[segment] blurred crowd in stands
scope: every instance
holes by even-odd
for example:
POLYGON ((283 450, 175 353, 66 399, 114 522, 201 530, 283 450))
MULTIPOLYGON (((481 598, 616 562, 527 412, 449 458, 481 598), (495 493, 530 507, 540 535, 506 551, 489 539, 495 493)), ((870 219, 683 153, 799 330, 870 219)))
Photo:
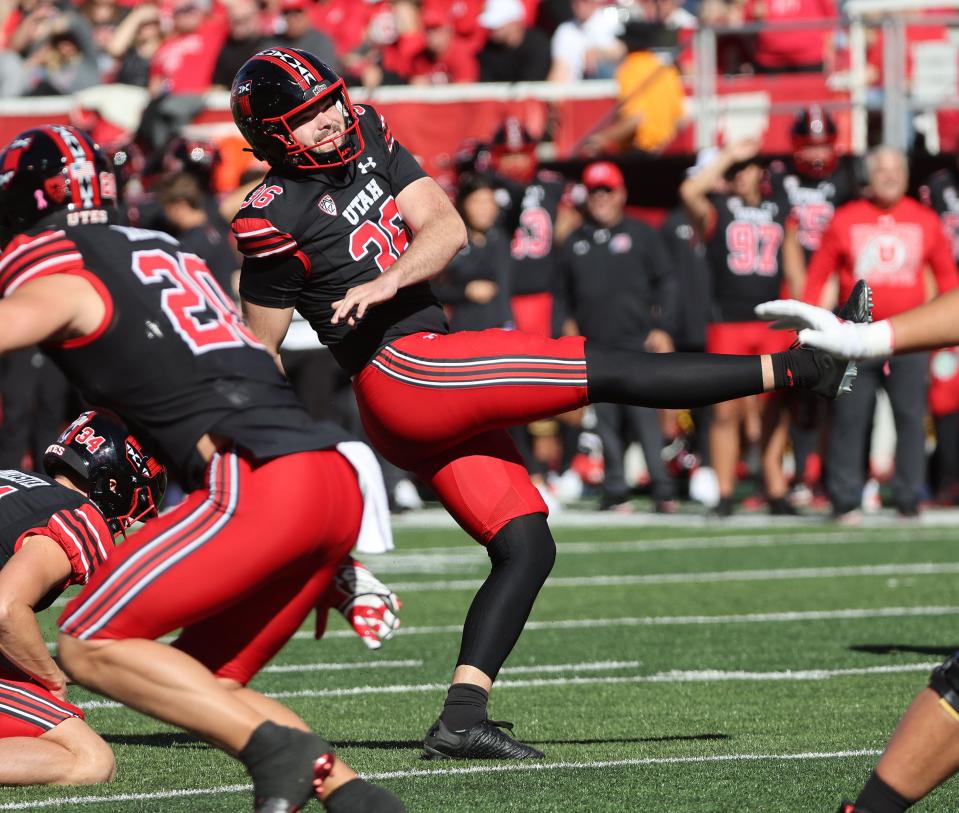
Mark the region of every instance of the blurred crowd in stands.
MULTIPOLYGON (((162 0, 156 3, 131 0, 3 0, 0 4, 0 97, 66 94, 108 81, 148 88, 151 93, 199 93, 213 87, 229 87, 236 71, 248 55, 271 44, 308 49, 330 63, 352 83, 370 87, 386 84, 443 84, 464 82, 605 79, 646 73, 625 57, 638 50, 656 52, 660 60, 687 73, 691 68, 691 33, 701 24, 745 31, 726 33, 719 42, 719 68, 726 72, 817 72, 842 68, 843 44, 832 29, 838 20, 835 0, 622 0, 162 0), (749 22, 798 22, 812 26, 801 30, 748 32, 749 22), (640 23, 628 38, 622 37, 624 22, 640 23)), ((870 62, 877 73, 881 66, 877 38, 870 50, 870 62)), ((926 40, 942 36, 942 29, 921 32, 926 40)))
MULTIPOLYGON (((105 0, 0 0, 0 97, 68 94, 105 83, 142 87, 151 97, 138 128, 124 130, 78 107, 75 123, 94 132, 114 163, 126 224, 168 231, 207 263, 224 288, 235 293, 239 259, 226 225, 267 169, 241 152, 237 139, 215 141, 182 134, 210 88, 229 88, 237 69, 252 53, 270 46, 305 48, 333 64, 351 86, 533 80, 617 79, 618 113, 594 127, 580 145, 581 162, 565 175, 538 166, 536 138, 514 117, 462 144, 442 181, 468 226, 469 244, 434 285, 455 329, 514 328, 551 335, 575 333, 637 351, 770 352, 787 346, 790 339, 753 320, 752 307, 784 294, 835 307, 858 275, 874 285, 879 319, 959 284, 959 174, 952 165, 930 178, 909 178, 907 156, 881 148, 865 160, 839 155, 836 122, 819 106, 798 112, 791 134, 793 155, 783 163, 764 160, 760 139, 742 139, 698 154, 671 212, 628 209, 629 185, 616 158, 624 148, 655 155, 672 140, 684 115, 683 75, 691 69, 691 34, 700 23, 733 28, 760 20, 826 22, 803 31, 726 32, 719 38, 718 69, 732 73, 819 73, 843 69, 832 0, 508 0, 166 0, 160 4, 105 0)), ((875 503, 879 480, 889 480, 887 499, 904 516, 914 516, 925 502, 959 503, 959 352, 951 350, 864 367, 861 387, 836 407, 816 398, 769 397, 681 413, 603 405, 513 430, 534 480, 552 506, 595 497, 603 510, 632 511, 637 488, 649 493, 651 509, 670 514, 687 494, 725 516, 739 503, 787 515, 816 502, 847 522, 875 503), (879 391, 885 392, 896 431, 881 431, 889 411, 874 410, 879 391), (747 475, 758 484, 753 494, 736 483, 747 475), (889 434, 896 436, 896 452, 880 453, 889 434)), ((0 357, 0 469, 40 460, 42 443, 77 409, 68 386, 39 351, 33 350, 0 357)), ((349 385, 305 323, 295 322, 282 351, 285 370, 312 413, 363 432, 349 385)), ((425 495, 405 474, 382 461, 395 509, 415 507, 425 495)), ((880 66, 881 43, 872 42, 870 63, 880 66)), ((945 30, 931 27, 924 35, 933 40, 945 30)))

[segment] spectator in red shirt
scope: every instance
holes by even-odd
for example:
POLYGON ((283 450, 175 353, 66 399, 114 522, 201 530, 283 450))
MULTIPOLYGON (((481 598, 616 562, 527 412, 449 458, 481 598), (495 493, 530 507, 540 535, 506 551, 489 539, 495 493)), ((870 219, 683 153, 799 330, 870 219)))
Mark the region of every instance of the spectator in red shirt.
MULTIPOLYGON (((813 28, 802 30, 771 31, 763 29, 756 33, 754 59, 757 73, 822 72, 826 46, 831 37, 831 31, 823 28, 813 28)), ((746 6, 746 20, 768 23, 833 20, 837 18, 834 0, 751 0, 746 6)))
POLYGON ((423 30, 422 39, 422 48, 413 55, 410 64, 409 80, 411 84, 445 84, 461 82, 475 82, 478 77, 478 64, 474 55, 469 49, 467 42, 455 36, 454 28, 447 15, 434 6, 422 10, 421 17, 423 30))
MULTIPOLYGON (((838 274, 840 298, 847 295, 857 279, 865 279, 874 291, 874 319, 882 320, 920 304, 928 298, 929 270, 939 294, 959 285, 956 264, 936 213, 905 195, 908 183, 908 169, 905 154, 888 147, 878 147, 867 158, 870 197, 839 207, 810 263, 803 300, 815 304, 832 305, 823 301, 826 281, 838 274)), ((882 385, 892 405, 897 431, 896 470, 893 482, 895 505, 903 516, 916 516, 924 470, 924 431, 928 354, 916 353, 890 358, 887 368, 882 362, 861 362, 858 382, 850 397, 836 403, 827 453, 828 473, 827 489, 837 517, 851 522, 857 520, 863 484, 866 437, 877 388, 882 385)))
POLYGON ((209 88, 217 58, 228 33, 226 22, 221 14, 208 15, 208 7, 203 0, 175 0, 171 9, 173 30, 171 35, 159 48, 151 59, 149 89, 154 96, 163 93, 203 93, 209 88))

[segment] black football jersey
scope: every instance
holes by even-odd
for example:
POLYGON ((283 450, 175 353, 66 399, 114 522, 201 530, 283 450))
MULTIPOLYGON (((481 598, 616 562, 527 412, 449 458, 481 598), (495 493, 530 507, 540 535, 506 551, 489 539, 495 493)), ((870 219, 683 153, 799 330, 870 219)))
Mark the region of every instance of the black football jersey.
POLYGON ((758 206, 748 206, 739 196, 713 195, 709 197, 713 205, 715 214, 713 226, 705 242, 712 280, 712 322, 755 321, 754 305, 779 297, 781 281, 781 249, 784 236, 784 225, 788 213, 783 205, 772 200, 762 200, 758 206))
POLYGON ((933 174, 927 182, 928 198, 930 204, 939 215, 951 245, 954 257, 959 261, 959 186, 953 173, 947 170, 940 170, 933 174))
POLYGON ((43 475, 13 470, 0 470, 0 569, 4 566, 16 552, 25 538, 32 535, 44 535, 58 543, 71 562, 71 574, 64 583, 53 588, 34 608, 37 612, 49 606, 69 584, 86 584, 95 569, 107 558, 113 546, 113 539, 99 510, 89 499, 43 475))
POLYGON ((779 171, 773 171, 770 176, 773 199, 788 207, 789 217, 798 226, 798 239, 804 250, 807 261, 819 247, 822 235, 831 221, 836 208, 856 198, 856 185, 846 168, 840 167, 827 178, 819 180, 805 178, 797 173, 784 167, 779 171))
POLYGON ((109 408, 125 419, 189 485, 202 468, 195 451, 196 442, 207 432, 227 437, 262 460, 293 452, 330 447, 350 437, 335 426, 314 424, 269 355, 243 321, 230 297, 223 291, 202 259, 185 251, 176 240, 165 233, 107 224, 37 228, 14 239, 0 257, 0 295, 10 295, 23 283, 40 275, 62 273, 83 275, 93 283, 107 307, 102 325, 90 336, 45 344, 44 350, 91 404, 109 408))
POLYGON ((560 176, 552 172, 540 171, 531 183, 525 187, 505 179, 499 179, 508 196, 509 208, 504 214, 504 224, 513 232, 510 245, 511 263, 511 294, 518 295, 555 291, 558 258, 554 248, 554 233, 556 217, 565 189, 565 183, 560 176))
POLYGON ((341 299, 350 288, 372 280, 388 268, 408 247, 411 236, 396 206, 396 196, 411 183, 427 175, 412 156, 393 136, 383 118, 370 106, 355 106, 365 147, 359 158, 341 167, 310 173, 270 171, 261 185, 249 195, 231 225, 244 258, 241 270, 240 292, 244 300, 260 306, 280 308, 294 307, 306 318, 341 366, 352 375, 359 371, 382 346, 397 337, 420 331, 444 333, 448 330, 443 310, 427 282, 400 289, 391 301, 372 307, 357 328, 331 324, 332 303, 341 299))

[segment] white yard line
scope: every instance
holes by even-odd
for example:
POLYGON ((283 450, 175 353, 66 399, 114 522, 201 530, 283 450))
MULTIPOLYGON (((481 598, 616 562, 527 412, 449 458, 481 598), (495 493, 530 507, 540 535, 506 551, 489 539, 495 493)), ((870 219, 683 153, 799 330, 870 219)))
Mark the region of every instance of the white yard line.
POLYGON ((632 661, 602 661, 559 664, 544 664, 520 666, 504 667, 500 670, 500 674, 558 673, 567 672, 602 671, 629 669, 635 669, 642 665, 637 659, 632 661))
MULTIPOLYGON (((918 528, 900 529, 877 535, 874 529, 811 532, 805 529, 792 533, 784 531, 776 534, 723 534, 695 536, 662 534, 655 539, 639 540, 599 540, 586 542, 556 541, 560 554, 571 555, 625 551, 636 552, 667 550, 684 550, 793 546, 834 544, 895 543, 915 541, 918 535, 925 542, 956 542, 940 528, 918 528)), ((461 544, 424 548, 399 548, 384 554, 369 555, 369 560, 378 568, 409 559, 425 559, 436 558, 442 561, 477 559, 486 561, 485 551, 465 536, 461 544)))
MULTIPOLYGON (((590 770, 664 765, 709 764, 733 762, 799 761, 844 759, 875 756, 882 752, 872 749, 788 754, 726 754, 682 757, 656 757, 584 762, 529 762, 429 769, 413 769, 362 774, 367 779, 375 781, 415 778, 484 774, 590 770)), ((64 796, 43 800, 0 804, 0 810, 36 810, 44 808, 127 801, 154 800, 200 796, 218 796, 252 791, 251 785, 226 785, 211 788, 183 789, 142 793, 84 796, 64 796)))
MULTIPOLYGON (((264 668, 257 674, 272 673, 342 671, 374 668, 414 668, 423 666, 423 660, 405 660, 383 661, 372 661, 345 663, 319 663, 275 665, 264 668)), ((641 664, 639 660, 625 661, 616 661, 609 660, 577 663, 551 664, 505 667, 500 670, 500 674, 547 673, 620 670, 638 668, 641 664)))
MULTIPOLYGON (((959 573, 959 563, 924 563, 826 567, 815 567, 720 571, 627 575, 605 575, 574 577, 550 577, 545 584, 546 588, 597 586, 615 586, 661 584, 689 584, 722 583, 736 581, 757 581, 849 577, 888 577, 930 575, 946 575, 959 573)), ((423 592, 450 590, 475 590, 480 582, 479 578, 478 579, 450 580, 403 582, 390 582, 391 588, 398 593, 423 592)))
MULTIPOLYGON (((959 606, 918 606, 914 607, 890 607, 871 609, 852 609, 797 611, 720 615, 659 616, 582 619, 568 619, 548 621, 530 621, 524 626, 524 631, 564 629, 585 629, 615 627, 701 625, 747 623, 769 623, 884 618, 927 617, 959 615, 959 606)), ((462 632, 462 624, 436 626, 404 626, 396 634, 402 636, 433 634, 458 634, 462 632)), ((325 632, 324 639, 356 639, 356 633, 351 630, 334 630, 325 632)), ((300 630, 293 635, 294 640, 314 640, 314 633, 310 630, 300 630)), ((174 637, 168 636, 158 640, 167 643, 174 637)), ((47 641, 48 648, 53 649, 55 644, 47 641)))
MULTIPOLYGON (((939 532, 935 534, 922 533, 930 528, 914 528, 909 530, 879 535, 866 531, 781 534, 777 535, 723 535, 696 537, 665 537, 653 540, 600 541, 594 542, 558 542, 559 557, 612 553, 638 553, 667 551, 805 546, 815 545, 880 544, 898 544, 915 541, 918 533, 922 541, 954 544, 955 540, 939 532)), ((455 572, 460 569, 488 568, 488 558, 482 548, 465 538, 461 545, 395 551, 385 554, 368 556, 364 560, 380 575, 407 573, 440 572, 455 572)), ((52 607, 63 607, 70 599, 62 597, 53 601, 52 607)))
POLYGON ((272 665, 261 669, 258 674, 267 673, 318 672, 327 671, 338 671, 392 668, 409 668, 420 667, 424 664, 422 660, 378 660, 376 661, 369 661, 342 663, 326 662, 317 663, 272 665))
MULTIPOLYGON (((613 685, 655 683, 725 682, 744 681, 820 681, 838 677, 893 674, 930 671, 938 664, 936 662, 852 668, 757 672, 712 670, 686 671, 675 670, 648 675, 511 679, 498 680, 496 684, 498 692, 510 688, 537 688, 594 685, 613 685)), ((291 698, 336 698, 375 695, 410 694, 436 692, 448 689, 448 683, 403 684, 380 686, 358 686, 343 688, 295 690, 263 693, 269 697, 278 699, 291 698)), ((77 704, 84 709, 120 708, 121 704, 111 701, 93 700, 77 704)))

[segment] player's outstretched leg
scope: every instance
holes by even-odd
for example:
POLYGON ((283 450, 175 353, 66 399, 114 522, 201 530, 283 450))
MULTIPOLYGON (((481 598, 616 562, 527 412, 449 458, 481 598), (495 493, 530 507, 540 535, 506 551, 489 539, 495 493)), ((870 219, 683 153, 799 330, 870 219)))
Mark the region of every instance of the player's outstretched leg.
MULTIPOLYGON (((803 388, 833 399, 850 390, 857 371, 855 363, 837 359, 821 350, 798 348, 760 357, 708 354, 640 354, 599 346, 587 341, 586 354, 590 401, 606 401, 664 408, 700 406, 776 389, 803 388)), ((845 321, 866 322, 871 321, 872 293, 865 281, 858 281, 838 314, 845 321)))
POLYGON ((876 767, 854 803, 843 803, 840 813, 902 813, 942 783, 959 772, 959 651, 934 670, 928 687, 917 695, 900 721, 876 767))
POLYGON ((509 736, 503 729, 512 729, 512 723, 488 720, 487 703, 492 683, 521 633, 537 596, 554 563, 556 548, 544 514, 535 513, 511 519, 486 545, 492 566, 489 575, 474 598, 465 622, 460 653, 450 689, 442 713, 425 736, 423 756, 428 759, 538 759, 544 756, 540 751, 509 736))

